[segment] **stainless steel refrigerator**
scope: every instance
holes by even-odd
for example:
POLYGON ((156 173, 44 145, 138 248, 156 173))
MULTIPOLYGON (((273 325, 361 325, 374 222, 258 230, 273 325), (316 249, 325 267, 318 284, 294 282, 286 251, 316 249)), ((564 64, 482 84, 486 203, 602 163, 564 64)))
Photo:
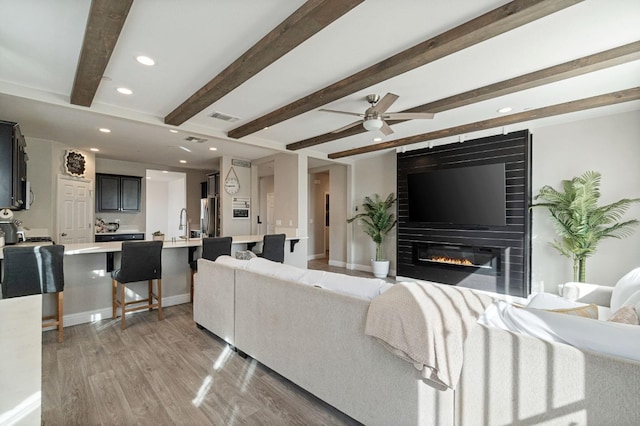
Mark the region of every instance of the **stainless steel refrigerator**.
POLYGON ((220 213, 219 196, 214 196, 216 197, 201 198, 200 227, 202 237, 216 237, 220 236, 220 213))

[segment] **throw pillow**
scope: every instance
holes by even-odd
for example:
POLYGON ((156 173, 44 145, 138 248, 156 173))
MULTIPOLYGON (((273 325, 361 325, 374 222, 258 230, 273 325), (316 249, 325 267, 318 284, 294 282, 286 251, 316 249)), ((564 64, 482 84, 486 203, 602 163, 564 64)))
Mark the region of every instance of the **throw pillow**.
POLYGON ((638 290, 629 297, 623 304, 623 306, 630 306, 634 308, 637 315, 640 317, 640 290, 638 290))
POLYGON ((610 306, 613 312, 615 312, 622 307, 627 299, 637 291, 640 291, 640 267, 631 271, 621 278, 616 284, 613 290, 610 302, 610 306))
POLYGON ((640 325, 640 320, 636 311, 634 307, 630 305, 622 307, 611 316, 608 321, 611 322, 621 323, 635 325, 640 325))
POLYGON ((590 304, 585 306, 572 308, 561 309, 557 309, 547 310, 550 312, 562 313, 570 315, 578 316, 595 319, 598 319, 598 309, 596 304, 590 304))

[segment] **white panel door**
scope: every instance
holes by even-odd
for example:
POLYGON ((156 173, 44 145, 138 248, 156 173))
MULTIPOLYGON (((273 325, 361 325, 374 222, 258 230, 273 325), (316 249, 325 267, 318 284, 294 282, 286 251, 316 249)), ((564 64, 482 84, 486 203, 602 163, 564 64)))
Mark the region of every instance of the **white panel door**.
POLYGON ((267 224, 267 234, 273 234, 275 231, 275 223, 274 225, 275 219, 274 220, 275 212, 275 193, 267 193, 267 220, 266 218, 267 224))
POLYGON ((60 244, 83 243, 89 243, 94 241, 93 234, 92 218, 93 202, 91 195, 91 181, 85 181, 70 179, 61 176, 58 179, 58 231, 54 240, 60 244))

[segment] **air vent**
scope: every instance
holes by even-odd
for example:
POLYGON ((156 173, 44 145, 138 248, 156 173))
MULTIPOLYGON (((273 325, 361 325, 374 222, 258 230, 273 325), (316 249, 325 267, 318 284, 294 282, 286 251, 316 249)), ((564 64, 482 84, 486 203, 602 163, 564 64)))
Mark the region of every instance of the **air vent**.
POLYGON ((206 139, 193 136, 189 136, 185 138, 186 141, 198 143, 203 143, 208 140, 206 139))
POLYGON ((221 120, 229 122, 234 122, 239 120, 239 118, 237 117, 232 116, 216 111, 214 111, 210 116, 210 117, 221 120))

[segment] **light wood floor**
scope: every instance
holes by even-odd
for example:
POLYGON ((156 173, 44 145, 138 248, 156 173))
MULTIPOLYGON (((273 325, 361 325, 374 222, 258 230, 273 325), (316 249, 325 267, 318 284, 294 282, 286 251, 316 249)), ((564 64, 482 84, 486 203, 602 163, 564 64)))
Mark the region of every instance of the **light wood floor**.
POLYGON ((199 330, 192 320, 192 304, 184 304, 163 309, 165 320, 157 321, 157 311, 143 311, 127 316, 127 330, 121 331, 119 321, 110 319, 65 328, 65 343, 58 344, 56 331, 44 332, 43 339, 42 421, 45 425, 357 425, 357 422, 250 358, 244 359, 230 350, 223 341, 205 330, 199 330))

